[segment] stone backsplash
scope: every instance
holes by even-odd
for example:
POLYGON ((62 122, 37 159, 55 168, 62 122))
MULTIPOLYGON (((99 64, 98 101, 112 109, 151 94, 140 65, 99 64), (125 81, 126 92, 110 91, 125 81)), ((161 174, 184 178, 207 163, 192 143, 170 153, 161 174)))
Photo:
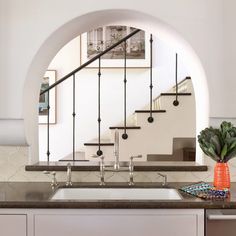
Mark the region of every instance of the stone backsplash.
MULTIPOLYGON (((0 182, 15 182, 19 181, 24 182, 38 182, 51 181, 51 177, 47 175, 42 172, 36 171, 25 171, 25 165, 28 164, 28 147, 8 146, 0 146, 0 182)), ((213 176, 214 162, 209 158, 205 158, 205 163, 208 167, 208 171, 202 172, 160 172, 167 175, 169 182, 188 182, 207 181, 211 182, 213 180, 213 176)), ((76 182, 99 182, 99 172, 86 171, 73 171, 72 176, 72 180, 76 182)), ((158 176, 156 172, 136 172, 134 178, 135 182, 159 182, 163 180, 158 176)), ((105 176, 106 182, 128 182, 129 177, 127 172, 121 172, 115 173, 111 172, 107 172, 105 176)), ((236 181, 236 158, 230 161, 231 181, 236 181)), ((66 181, 66 172, 57 172, 57 179, 62 182, 66 181)))

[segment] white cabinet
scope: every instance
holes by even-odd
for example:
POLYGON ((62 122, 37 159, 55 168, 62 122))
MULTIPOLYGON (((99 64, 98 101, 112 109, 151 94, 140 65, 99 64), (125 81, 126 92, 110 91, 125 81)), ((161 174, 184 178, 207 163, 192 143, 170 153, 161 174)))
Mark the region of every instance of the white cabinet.
POLYGON ((25 236, 27 235, 26 231, 27 231, 26 225, 27 227, 27 219, 26 215, 14 215, 8 214, 10 215, 2 215, 4 214, 0 215, 0 235, 3 236, 25 236))
POLYGON ((102 209, 98 210, 77 210, 66 210, 66 212, 62 210, 47 210, 39 212, 34 215, 34 230, 35 236, 53 236, 51 235, 62 236, 68 235, 73 236, 96 236, 100 235, 105 236, 165 236, 204 236, 204 210, 182 210, 176 209, 172 210, 168 209, 136 210, 132 209, 128 210, 115 209, 109 210, 102 209))
POLYGON ((204 236, 204 209, 0 209, 0 236, 204 236))

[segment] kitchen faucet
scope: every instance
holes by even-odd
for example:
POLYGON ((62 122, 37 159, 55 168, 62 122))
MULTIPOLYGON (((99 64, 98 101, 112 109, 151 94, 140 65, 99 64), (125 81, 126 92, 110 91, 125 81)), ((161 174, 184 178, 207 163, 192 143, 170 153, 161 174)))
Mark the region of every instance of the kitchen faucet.
POLYGON ((167 184, 167 175, 162 174, 160 173, 156 173, 163 178, 162 186, 166 186, 167 184))
POLYGON ((52 175, 52 179, 51 184, 52 188, 54 188, 58 186, 58 183, 56 177, 56 172, 54 171, 52 172, 48 171, 44 171, 43 173, 48 175, 51 174, 52 175))
POLYGON ((119 133, 118 129, 116 129, 114 135, 114 153, 115 159, 114 170, 117 171, 120 169, 119 156, 119 133))
POLYGON ((142 155, 138 155, 136 156, 132 156, 130 157, 129 168, 129 175, 130 179, 129 181, 129 185, 134 185, 134 164, 133 159, 136 158, 142 158, 142 155))
POLYGON ((105 167, 104 156, 102 155, 100 156, 96 155, 92 155, 92 157, 97 158, 101 157, 100 158, 100 163, 99 161, 100 171, 100 185, 105 185, 105 167))
POLYGON ((71 165, 69 162, 67 165, 67 177, 66 186, 72 186, 72 182, 71 177, 72 176, 71 165))

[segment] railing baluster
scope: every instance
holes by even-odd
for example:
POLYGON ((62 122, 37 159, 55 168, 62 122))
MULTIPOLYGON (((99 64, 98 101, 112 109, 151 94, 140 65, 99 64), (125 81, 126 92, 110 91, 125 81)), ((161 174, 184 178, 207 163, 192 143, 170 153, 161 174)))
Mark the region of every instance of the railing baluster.
POLYGON ((100 97, 101 83, 101 57, 99 57, 99 61, 98 76, 98 121, 97 119, 98 123, 98 148, 97 155, 100 156, 104 153, 102 151, 101 148, 101 108, 100 110, 101 102, 101 95, 100 97))
POLYGON ((153 52, 152 45, 153 47, 153 42, 152 33, 150 36, 150 87, 149 85, 150 91, 150 116, 148 118, 148 122, 151 123, 155 120, 154 119, 152 115, 153 105, 153 92, 152 94, 153 89, 153 85, 152 81, 153 75, 152 71, 153 65, 152 50, 153 52))
POLYGON ((176 86, 175 84, 176 92, 176 96, 174 102, 173 100, 173 105, 176 106, 180 105, 179 104, 178 97, 178 55, 176 52, 176 56, 175 71, 175 82, 176 86))
POLYGON ((50 128, 49 130, 50 126, 49 128, 50 124, 50 91, 47 92, 48 97, 48 101, 47 110, 48 110, 47 117, 47 154, 46 152, 47 156, 47 162, 51 161, 50 160, 50 128))
POLYGON ((73 74, 73 111, 72 115, 73 123, 73 145, 72 143, 73 147, 72 146, 73 150, 73 155, 72 153, 73 157, 73 161, 75 161, 75 119, 76 115, 75 110, 75 104, 76 106, 75 101, 76 92, 75 87, 75 74, 73 74))
POLYGON ((124 81, 123 79, 124 85, 124 133, 122 134, 122 138, 125 139, 129 138, 128 137, 126 126, 127 126, 127 116, 126 112, 127 98, 127 42, 125 39, 124 44, 124 81))

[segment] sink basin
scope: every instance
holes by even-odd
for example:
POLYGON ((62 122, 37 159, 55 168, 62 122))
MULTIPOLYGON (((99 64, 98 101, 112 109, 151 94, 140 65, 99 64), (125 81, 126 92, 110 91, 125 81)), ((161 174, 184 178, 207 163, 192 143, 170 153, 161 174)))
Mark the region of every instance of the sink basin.
POLYGON ((59 188, 50 200, 180 200, 182 199, 180 195, 176 189, 168 188, 59 188))

